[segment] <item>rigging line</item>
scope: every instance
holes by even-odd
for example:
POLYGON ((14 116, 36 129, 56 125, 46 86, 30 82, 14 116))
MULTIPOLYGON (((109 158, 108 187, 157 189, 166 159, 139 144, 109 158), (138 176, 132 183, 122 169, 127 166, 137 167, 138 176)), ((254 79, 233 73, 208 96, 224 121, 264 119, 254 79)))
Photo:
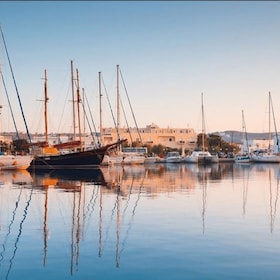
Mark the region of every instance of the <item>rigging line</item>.
POLYGON ((20 139, 20 138, 17 127, 14 116, 11 105, 9 96, 8 94, 6 85, 4 79, 3 74, 0 68, 2 82, 3 84, 7 99, 11 114, 13 122, 15 129, 16 130, 17 138, 20 139))
POLYGON ((124 82, 123 76, 121 71, 120 69, 120 73, 123 84, 126 94, 130 107, 133 118, 136 126, 139 137, 140 140, 142 145, 143 145, 142 139, 140 134, 139 131, 139 130, 136 120, 134 113, 132 109, 131 103, 129 98, 125 83, 124 82))
POLYGON ((275 118, 273 106, 271 94, 269 92, 271 107, 272 113, 274 125, 275 130, 276 140, 277 142, 276 143, 278 151, 278 152, 280 151, 279 144, 278 135, 277 131, 275 118))
MULTIPOLYGON (((95 134, 96 136, 97 134, 97 132, 95 122, 94 122, 92 114, 90 108, 89 104, 86 93, 85 95, 85 101, 87 105, 88 110, 90 115, 91 121, 92 122, 95 134)), ((87 122, 88 125, 90 130, 91 135, 93 139, 94 143, 96 143, 95 138, 92 131, 88 116, 87 116, 85 107, 84 102, 80 102, 82 103, 83 111, 85 115, 87 122)), ((99 138, 100 137, 97 137, 98 143, 100 143, 101 142, 99 138)))
POLYGON ((7 55, 8 60, 10 69, 12 76, 13 80, 17 95, 18 100, 22 115, 24 123, 26 130, 27 135, 31 145, 32 143, 31 137, 30 135, 27 124, 23 110, 22 104, 21 101, 18 90, 14 75, 11 63, 8 52, 6 44, 2 30, 1 26, 0 25, 0 30, 2 37, 4 45, 5 50, 7 55))
POLYGON ((120 98, 120 101, 122 109, 126 123, 127 128, 129 133, 131 144, 132 146, 133 141, 130 129, 129 130, 129 126, 125 112, 123 104, 120 98))
POLYGON ((246 147, 247 151, 245 151, 249 153, 249 146, 247 132, 245 121, 244 112, 242 109, 242 119, 243 127, 245 135, 246 147))
POLYGON ((14 249, 12 257, 10 259, 10 264, 6 275, 6 279, 8 279, 9 274, 12 268, 14 258, 15 258, 18 247, 18 243, 20 239, 22 233, 23 225, 24 222, 27 216, 27 211, 30 205, 31 200, 33 192, 33 188, 31 186, 31 189, 28 201, 26 203, 26 207, 24 209, 23 219, 21 220, 19 229, 17 238, 16 239, 14 246, 14 249))
MULTIPOLYGON (((92 137, 94 143, 96 146, 96 143, 94 135, 90 125, 88 117, 86 113, 85 107, 83 102, 81 102, 85 118, 86 118, 87 123, 89 127, 90 133, 92 137)), ((95 126, 94 124, 94 128, 95 130, 95 126)), ((95 132, 96 134, 96 129, 95 132)), ((99 139, 98 142, 99 144, 99 139)))
POLYGON ((3 261, 4 257, 3 255, 6 249, 5 245, 7 242, 9 236, 11 232, 11 228, 14 222, 16 214, 17 209, 19 205, 20 199, 22 192, 22 187, 21 190, 18 196, 17 200, 15 204, 15 208, 12 213, 13 213, 11 222, 10 223, 8 227, 8 231, 5 237, 4 243, 2 245, 3 249, 0 254, 1 258, 0 259, 0 266, 1 268, 2 259, 3 261))
POLYGON ((60 128, 62 124, 63 116, 65 114, 66 104, 68 100, 68 97, 70 93, 69 94, 70 90, 70 86, 72 85, 69 85, 68 87, 68 91, 67 89, 68 94, 66 94, 64 102, 64 106, 63 106, 60 118, 60 122, 59 120, 57 131, 60 131, 60 128))
POLYGON ((113 113, 112 107, 110 102, 107 90, 105 86, 104 80, 102 76, 102 73, 101 75, 103 86, 105 90, 106 95, 109 106, 112 116, 115 128, 116 128, 117 136, 118 136, 118 140, 120 140, 120 136, 118 126, 117 126, 115 117, 113 113))

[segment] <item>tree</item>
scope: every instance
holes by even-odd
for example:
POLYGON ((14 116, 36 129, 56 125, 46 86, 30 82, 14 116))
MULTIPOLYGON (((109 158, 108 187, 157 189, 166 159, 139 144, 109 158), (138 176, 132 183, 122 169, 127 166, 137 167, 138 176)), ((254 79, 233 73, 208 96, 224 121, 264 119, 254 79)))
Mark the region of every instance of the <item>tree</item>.
POLYGON ((165 150, 165 147, 163 145, 159 144, 160 145, 155 145, 151 147, 151 152, 158 155, 163 155, 165 150))
POLYGON ((229 143, 225 141, 221 138, 221 136, 213 134, 206 135, 206 134, 198 134, 197 139, 197 146, 198 148, 202 148, 202 135, 204 136, 204 144, 205 150, 211 152, 211 153, 215 152, 217 153, 222 151, 226 153, 231 152, 238 152, 239 149, 237 145, 233 143, 229 143))
POLYGON ((28 153, 29 151, 29 146, 30 146, 26 139, 16 139, 18 140, 13 140, 13 145, 12 143, 13 148, 13 152, 14 151, 18 153, 23 153, 21 152, 28 153))

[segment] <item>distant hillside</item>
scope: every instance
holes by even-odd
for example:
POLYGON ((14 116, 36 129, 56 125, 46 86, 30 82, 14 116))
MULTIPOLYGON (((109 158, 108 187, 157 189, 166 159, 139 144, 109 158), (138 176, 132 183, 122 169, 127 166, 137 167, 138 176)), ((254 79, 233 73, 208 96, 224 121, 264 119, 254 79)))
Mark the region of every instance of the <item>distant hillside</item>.
MULTIPOLYGON (((230 143, 232 142, 237 143, 241 143, 243 138, 243 132, 238 131, 234 131, 228 130, 230 131, 218 132, 214 132, 210 134, 215 134, 221 136, 221 138, 225 141, 230 143)), ((268 140, 269 138, 269 133, 255 133, 247 132, 247 136, 248 140, 268 140)))

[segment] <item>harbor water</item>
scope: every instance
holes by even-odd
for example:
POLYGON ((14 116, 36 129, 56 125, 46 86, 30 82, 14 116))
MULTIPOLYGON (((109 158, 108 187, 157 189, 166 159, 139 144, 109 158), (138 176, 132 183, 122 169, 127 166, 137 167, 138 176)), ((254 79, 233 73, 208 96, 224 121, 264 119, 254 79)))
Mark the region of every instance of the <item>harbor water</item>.
POLYGON ((198 166, 194 164, 153 164, 146 166, 102 167, 97 170, 68 172, 30 173, 26 171, 8 172, 0 172, 0 279, 41 279, 150 279, 154 280, 209 279, 280 279, 280 237, 279 188, 280 168, 279 164, 247 164, 221 163, 208 166, 198 166))

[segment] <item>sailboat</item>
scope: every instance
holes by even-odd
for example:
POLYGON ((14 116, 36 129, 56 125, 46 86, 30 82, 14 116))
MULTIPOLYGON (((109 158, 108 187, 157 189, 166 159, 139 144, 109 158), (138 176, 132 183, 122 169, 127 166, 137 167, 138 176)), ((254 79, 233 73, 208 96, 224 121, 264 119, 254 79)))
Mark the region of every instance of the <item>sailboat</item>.
POLYGON ((210 152, 206 151, 205 148, 205 135, 206 137, 205 130, 205 124, 204 113, 203 96, 203 92, 201 95, 202 116, 202 150, 195 150, 189 155, 185 157, 185 162, 188 163, 207 164, 209 164, 214 163, 218 161, 218 157, 215 156, 210 154, 210 152))
MULTIPOLYGON (((48 146, 47 135, 48 137, 47 125, 45 125, 46 133, 46 142, 47 146, 43 145, 41 153, 35 156, 30 165, 29 169, 36 170, 36 169, 47 170, 61 169, 59 170, 89 169, 99 167, 108 149, 117 147, 126 140, 119 140, 113 143, 108 144, 103 146, 99 145, 90 149, 86 149, 82 146, 81 135, 80 123, 79 124, 79 140, 75 140, 70 143, 63 143, 52 147, 48 146)), ((79 83, 78 81, 77 92, 77 102, 78 119, 80 122, 79 108, 81 102, 79 90, 79 83)), ((45 107, 48 99, 47 94, 47 83, 46 70, 45 72, 45 80, 44 84, 45 98, 45 107)), ((72 86, 73 84, 73 63, 71 60, 71 70, 72 86)), ((45 124, 47 124, 47 119, 45 113, 45 124)), ((73 105, 74 103, 74 93, 73 95, 73 105)), ((77 74, 77 82, 78 80, 78 72, 77 74)), ((44 112, 47 112, 46 108, 44 112)))
MULTIPOLYGON (((104 158, 103 165, 135 165, 144 164, 146 159, 147 151, 147 147, 146 147, 140 146, 142 147, 127 147, 114 151, 112 148, 104 158)), ((120 69, 118 64, 117 67, 117 122, 116 126, 117 132, 118 134, 120 123, 120 105, 122 105, 120 98, 120 90, 119 83, 120 69)), ((136 123, 135 118, 134 119, 136 126, 138 125, 136 123)), ((141 137, 139 133, 139 137, 141 140, 141 137)), ((135 116, 134 115, 132 111, 133 117, 135 116)), ((132 138, 131 141, 132 143, 132 138)))
POLYGON ((248 143, 246 127, 245 122, 244 113, 242 109, 242 121, 243 137, 243 141, 242 145, 241 152, 236 155, 234 159, 235 162, 238 163, 247 163, 251 162, 251 156, 249 152, 249 147, 248 143))
MULTIPOLYGON (((31 155, 13 154, 9 154, 5 153, 2 151, 0 151, 0 170, 24 170, 28 168, 33 157, 31 155)), ((3 87, 5 90, 9 105, 12 116, 14 118, 8 94, 2 71, 0 66, 0 84, 3 84, 3 87)), ((8 53, 3 33, 1 28, 0 26, 0 30, 3 41, 8 59, 10 67, 13 76, 13 73, 8 53)), ((3 107, 0 103, 0 115, 2 115, 1 111, 3 107)), ((16 124, 14 120, 14 122, 16 130, 17 132, 16 124)), ((15 80, 14 78, 14 82, 15 84, 15 80)), ((19 99, 19 94, 18 97, 19 99)))
MULTIPOLYGON (((32 156, 31 155, 11 154, 4 153, 3 151, 0 151, 0 170, 24 170, 28 168, 32 160, 32 156)), ((0 80, 4 81, 2 73, 0 68, 1 77, 0 80)), ((2 105, 0 105, 0 115, 2 115, 1 108, 2 110, 2 105)))
POLYGON ((279 142, 277 132, 275 119, 272 101, 271 94, 269 91, 269 144, 267 149, 254 151, 254 153, 252 153, 252 160, 253 162, 270 163, 280 163, 280 153, 279 142), (271 131, 270 124, 271 112, 272 114, 274 123, 275 133, 276 143, 277 147, 277 151, 276 151, 274 150, 276 149, 271 147, 271 140, 272 136, 271 131))

